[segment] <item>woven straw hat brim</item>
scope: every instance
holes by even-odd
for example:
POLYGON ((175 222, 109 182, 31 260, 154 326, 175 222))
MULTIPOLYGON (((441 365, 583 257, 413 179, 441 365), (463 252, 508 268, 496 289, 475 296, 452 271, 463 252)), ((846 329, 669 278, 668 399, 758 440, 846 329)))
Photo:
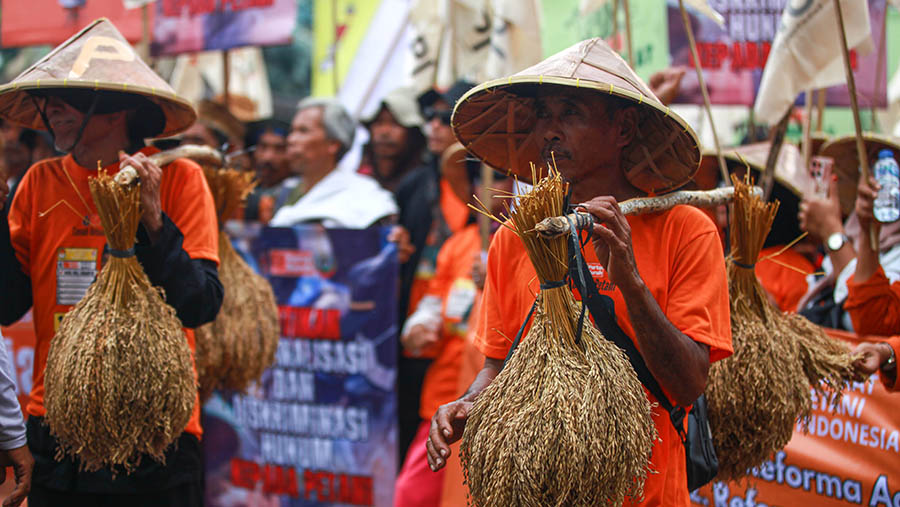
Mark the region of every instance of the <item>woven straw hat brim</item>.
MULTIPOLYGON (((802 156, 797 148, 790 144, 784 144, 779 155, 775 168, 774 180, 776 185, 783 187, 797 198, 801 199, 813 191, 814 184, 803 167, 802 156)), ((764 169, 771 143, 765 142, 724 149, 723 153, 729 173, 748 165, 754 173, 755 184, 759 185, 764 169)), ((701 170, 713 170, 719 173, 717 157, 714 150, 704 149, 701 164, 701 170)))
MULTIPOLYGON (((852 135, 835 139, 825 144, 820 151, 820 155, 830 157, 834 159, 833 171, 838 177, 839 198, 842 212, 845 216, 850 214, 854 209, 859 178, 859 163, 856 144, 856 136, 852 135)), ((863 133, 863 139, 868 158, 870 169, 876 160, 880 150, 887 149, 893 151, 895 157, 900 157, 900 140, 883 135, 872 133, 863 133)))
POLYGON ((196 119, 196 113, 190 102, 178 96, 173 89, 135 54, 125 61, 97 58, 93 60, 88 58, 84 68, 78 77, 69 77, 81 54, 87 41, 95 37, 116 45, 122 51, 135 52, 109 20, 102 18, 96 20, 56 48, 8 84, 0 86, 0 116, 17 125, 38 130, 46 130, 37 107, 41 100, 35 101, 28 92, 32 90, 51 91, 55 89, 83 89, 124 93, 145 97, 160 107, 166 120, 163 130, 158 136, 165 137, 176 134, 188 128, 196 119))
POLYGON ((628 180, 639 189, 652 194, 674 190, 691 180, 699 166, 700 154, 697 137, 688 124, 656 99, 649 90, 615 53, 593 40, 583 42, 519 74, 483 83, 469 91, 457 102, 452 119, 452 127, 457 137, 469 152, 497 170, 514 174, 521 180, 531 182, 530 163, 541 164, 539 140, 534 135, 534 87, 555 86, 589 90, 627 100, 639 107, 640 119, 635 139, 622 150, 622 165, 628 180), (576 67, 575 74, 581 65, 589 66, 593 79, 529 73, 542 68, 552 68, 556 60, 561 61, 577 51, 588 51, 581 59, 563 62, 576 67), (592 51, 601 51, 600 55, 588 62, 592 51))

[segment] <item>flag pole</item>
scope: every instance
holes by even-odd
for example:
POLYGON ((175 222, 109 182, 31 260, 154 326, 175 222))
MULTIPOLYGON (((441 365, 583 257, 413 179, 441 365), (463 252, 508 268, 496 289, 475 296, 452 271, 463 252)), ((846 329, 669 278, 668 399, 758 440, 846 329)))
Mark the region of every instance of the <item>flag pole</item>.
POLYGON ((816 121, 817 125, 815 130, 820 133, 823 131, 823 122, 824 110, 826 106, 826 89, 821 88, 817 90, 816 96, 817 98, 816 113, 817 117, 816 121))
POLYGON ((780 151, 783 144, 793 106, 790 106, 775 128, 765 168, 762 177, 761 187, 763 188, 763 200, 768 201, 773 189, 775 168, 780 151))
POLYGON ((618 12, 619 4, 620 0, 613 0, 612 7, 612 39, 617 47, 613 48, 620 51, 618 36, 619 31, 618 22, 618 12))
POLYGON ((632 35, 630 16, 629 0, 622 0, 625 19, 625 26, 626 38, 628 61, 630 67, 634 69, 635 64, 633 52, 632 35))
POLYGON ((227 110, 230 106, 230 53, 228 49, 222 51, 223 63, 223 103, 227 110))
POLYGON ((812 152, 811 139, 812 121, 814 94, 812 89, 807 89, 805 92, 805 112, 803 124, 803 136, 802 151, 804 164, 804 168, 808 171, 812 152))
POLYGON ((679 6, 688 39, 693 60, 698 79, 698 83, 702 93, 705 107, 712 132, 718 161, 722 178, 726 185, 729 180, 729 175, 716 130, 711 109, 711 104, 701 68, 692 28, 687 12, 684 6, 683 0, 679 0, 679 6))
MULTIPOLYGON (((841 8, 840 0, 833 0, 839 28, 844 63, 853 116, 856 135, 857 154, 859 160, 861 175, 867 183, 870 176, 870 170, 868 162, 868 157, 864 145, 856 91, 855 81, 850 62, 849 51, 847 43, 844 22, 841 8)), ((878 238, 873 227, 869 227, 869 233, 870 245, 876 253, 878 250, 878 238)))

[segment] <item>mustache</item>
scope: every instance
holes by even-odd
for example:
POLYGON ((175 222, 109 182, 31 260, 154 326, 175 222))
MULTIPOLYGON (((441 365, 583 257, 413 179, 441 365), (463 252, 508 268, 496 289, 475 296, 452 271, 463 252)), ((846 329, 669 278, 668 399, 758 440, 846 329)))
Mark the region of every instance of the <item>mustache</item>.
POLYGON ((559 143, 552 142, 544 145, 544 146, 541 150, 541 158, 549 162, 554 158, 559 159, 571 159, 571 152, 563 148, 559 143))

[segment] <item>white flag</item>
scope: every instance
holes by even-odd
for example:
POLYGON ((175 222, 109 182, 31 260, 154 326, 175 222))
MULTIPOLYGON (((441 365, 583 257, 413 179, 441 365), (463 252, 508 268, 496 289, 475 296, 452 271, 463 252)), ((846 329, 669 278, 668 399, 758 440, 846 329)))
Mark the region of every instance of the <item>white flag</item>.
POLYGON ((543 57, 538 0, 491 0, 491 10, 493 17, 487 60, 482 62, 483 67, 478 77, 478 82, 508 76, 540 62, 543 57))
MULTIPOLYGON (((795 8, 793 2, 787 3, 764 70, 754 108, 757 121, 772 124, 777 123, 794 102, 798 94, 803 90, 829 87, 846 82, 840 34, 833 0, 810 0, 795 8)), ((848 47, 867 54, 872 48, 868 2, 861 0, 840 0, 848 47)))

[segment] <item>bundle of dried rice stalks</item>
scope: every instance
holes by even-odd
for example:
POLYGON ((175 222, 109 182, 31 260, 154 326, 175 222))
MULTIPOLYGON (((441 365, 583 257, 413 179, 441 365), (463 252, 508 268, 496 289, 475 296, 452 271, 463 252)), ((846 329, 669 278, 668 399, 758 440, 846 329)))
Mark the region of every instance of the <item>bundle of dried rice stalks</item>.
POLYGON ((231 169, 219 169, 205 166, 204 171, 214 198, 220 227, 219 242, 219 277, 225 291, 222 307, 215 321, 196 330, 197 360, 201 399, 206 400, 217 387, 243 391, 252 382, 258 380, 264 370, 273 363, 279 337, 278 312, 273 292, 267 280, 254 272, 233 248, 229 238, 221 229, 225 222, 234 215, 254 186, 252 173, 231 169))
MULTIPOLYGON (((634 371, 624 353, 602 335, 586 317, 581 337, 576 336, 580 306, 567 286, 541 290, 531 327, 500 374, 477 398, 466 425, 460 450, 472 504, 480 506, 621 504, 626 497, 641 498, 656 429, 651 417, 649 402, 634 371)), ((538 182, 531 194, 519 196, 515 211, 511 213, 511 228, 524 242, 541 283, 564 280, 568 271, 566 237, 544 240, 532 229, 543 218, 562 215, 566 187, 558 173, 553 173, 538 182)))
POLYGON ((45 393, 46 419, 52 433, 59 441, 57 460, 67 455, 77 458, 81 469, 93 471, 103 467, 123 468, 128 473, 139 464, 143 453, 162 462, 167 447, 181 434, 191 415, 196 396, 196 390, 189 346, 174 309, 166 304, 161 290, 151 285, 132 251, 140 218, 140 186, 121 186, 107 174, 102 172, 88 182, 104 229, 111 255, 84 297, 65 317, 51 343, 45 373, 45 393))
POLYGON ((735 192, 732 219, 732 249, 727 263, 731 309, 731 322, 734 356, 711 365, 706 393, 713 439, 719 460, 719 480, 734 480, 746 476, 750 468, 757 466, 789 442, 797 420, 807 418, 811 409, 810 386, 822 391, 821 380, 838 392, 852 374, 851 358, 845 345, 828 339, 821 330, 800 316, 784 314, 770 303, 755 274, 754 267, 778 208, 778 203, 767 203, 750 192, 750 183, 733 176, 735 192))

